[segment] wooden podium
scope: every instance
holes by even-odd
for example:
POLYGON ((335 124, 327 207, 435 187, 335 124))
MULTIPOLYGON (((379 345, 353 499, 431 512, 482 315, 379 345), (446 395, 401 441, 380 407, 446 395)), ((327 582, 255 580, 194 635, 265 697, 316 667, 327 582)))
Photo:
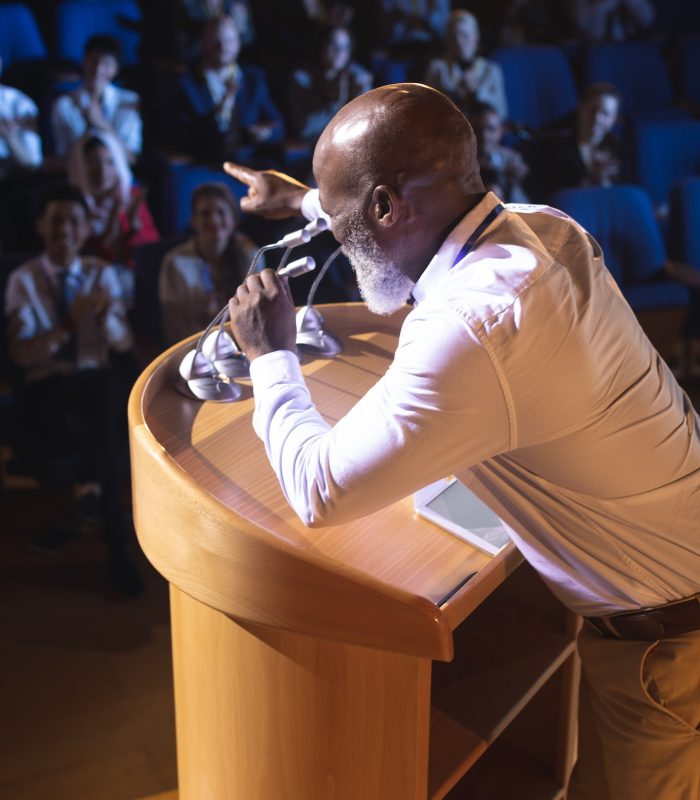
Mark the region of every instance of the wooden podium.
MULTIPOLYGON (((252 391, 245 381, 243 399, 233 404, 202 403, 174 389, 178 365, 191 340, 168 350, 149 366, 134 387, 129 406, 135 523, 140 543, 151 562, 170 583, 180 800, 421 800, 443 798, 562 798, 574 754, 575 691, 578 678, 574 641, 578 622, 553 597, 512 546, 492 558, 414 514, 410 498, 354 522, 320 530, 305 529, 288 506, 251 425, 252 391)), ((345 350, 333 360, 305 357, 302 367, 316 406, 329 422, 337 420, 379 379, 391 361, 404 312, 385 318, 372 317, 360 303, 321 307, 328 329, 341 339, 345 350)))

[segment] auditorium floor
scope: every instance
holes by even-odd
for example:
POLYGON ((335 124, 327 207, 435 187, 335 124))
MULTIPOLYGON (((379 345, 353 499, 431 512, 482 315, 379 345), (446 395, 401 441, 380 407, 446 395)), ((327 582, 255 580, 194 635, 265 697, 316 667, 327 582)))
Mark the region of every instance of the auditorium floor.
MULTIPOLYGON (((100 539, 84 535, 73 539, 55 553, 37 552, 30 545, 54 514, 54 507, 38 489, 13 487, 1 491, 0 540, 0 696, 0 797, 10 800, 135 800, 175 788, 177 782, 167 586, 164 580, 142 559, 147 590, 136 599, 122 599, 109 586, 100 539)), ((700 409, 700 378, 687 387, 696 407, 700 409)))

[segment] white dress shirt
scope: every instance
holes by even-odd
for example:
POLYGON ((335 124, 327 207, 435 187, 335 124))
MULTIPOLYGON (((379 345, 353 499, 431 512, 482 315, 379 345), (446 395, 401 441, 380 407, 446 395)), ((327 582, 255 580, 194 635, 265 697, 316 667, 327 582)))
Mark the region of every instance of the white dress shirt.
MULTIPOLYGON (((139 96, 132 91, 108 83, 104 88, 101 101, 104 118, 129 154, 139 155, 142 145, 142 122, 139 109, 139 96)), ((55 101, 52 112, 52 123, 56 155, 66 155, 72 143, 84 135, 87 129, 85 114, 90 105, 90 94, 83 84, 72 91, 60 97, 55 101)))
POLYGON ((128 351, 133 342, 120 282, 115 269, 99 259, 90 257, 79 257, 67 268, 68 278, 72 283, 74 296, 87 295, 98 292, 104 293, 109 297, 106 309, 100 320, 88 314, 74 333, 75 352, 69 360, 63 356, 62 343, 53 335, 63 322, 59 309, 60 281, 59 275, 63 271, 44 255, 24 263, 10 274, 5 294, 5 307, 9 353, 14 362, 24 370, 26 380, 37 380, 56 374, 67 374, 79 369, 107 367, 110 349, 120 352, 128 351))
MULTIPOLYGON (((18 136, 22 155, 20 166, 27 167, 40 167, 42 160, 42 151, 41 140, 36 130, 38 117, 38 110, 36 105, 30 98, 14 87, 0 85, 0 120, 13 121, 19 124, 18 136)), ((0 162, 9 159, 14 160, 15 157, 4 135, 0 135, 0 162)))
MULTIPOLYGON (((385 376, 332 428, 315 411, 293 352, 278 351, 256 358, 251 365, 256 404, 254 423, 289 502, 306 525, 335 525, 390 504, 439 478, 455 474, 505 521, 517 546, 565 604, 585 616, 660 604, 697 592, 700 587, 700 420, 669 370, 649 342, 606 267, 598 244, 566 214, 544 206, 510 206, 488 227, 473 250, 453 266, 462 245, 499 200, 490 193, 452 230, 413 289, 417 303, 403 324, 395 357, 385 376)), ((319 213, 316 192, 305 197, 304 212, 311 218, 319 213)))

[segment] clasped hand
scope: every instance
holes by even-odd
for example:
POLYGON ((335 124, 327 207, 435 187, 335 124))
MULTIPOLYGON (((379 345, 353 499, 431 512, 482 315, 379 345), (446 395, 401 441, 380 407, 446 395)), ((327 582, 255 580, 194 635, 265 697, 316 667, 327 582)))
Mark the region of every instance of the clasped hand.
POLYGON ((294 305, 286 279, 280 278, 272 269, 265 269, 246 278, 229 302, 232 333, 239 347, 250 362, 261 355, 278 350, 289 350, 296 353, 296 330, 294 305))

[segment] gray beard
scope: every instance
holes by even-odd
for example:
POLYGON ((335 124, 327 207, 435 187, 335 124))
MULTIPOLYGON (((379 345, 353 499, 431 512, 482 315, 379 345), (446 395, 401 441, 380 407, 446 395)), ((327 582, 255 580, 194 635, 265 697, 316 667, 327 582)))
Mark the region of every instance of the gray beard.
POLYGON ((380 248, 363 219, 361 210, 358 209, 350 215, 347 225, 348 232, 342 248, 356 273, 361 296, 372 313, 380 315, 389 315, 401 308, 408 300, 414 284, 380 248))

